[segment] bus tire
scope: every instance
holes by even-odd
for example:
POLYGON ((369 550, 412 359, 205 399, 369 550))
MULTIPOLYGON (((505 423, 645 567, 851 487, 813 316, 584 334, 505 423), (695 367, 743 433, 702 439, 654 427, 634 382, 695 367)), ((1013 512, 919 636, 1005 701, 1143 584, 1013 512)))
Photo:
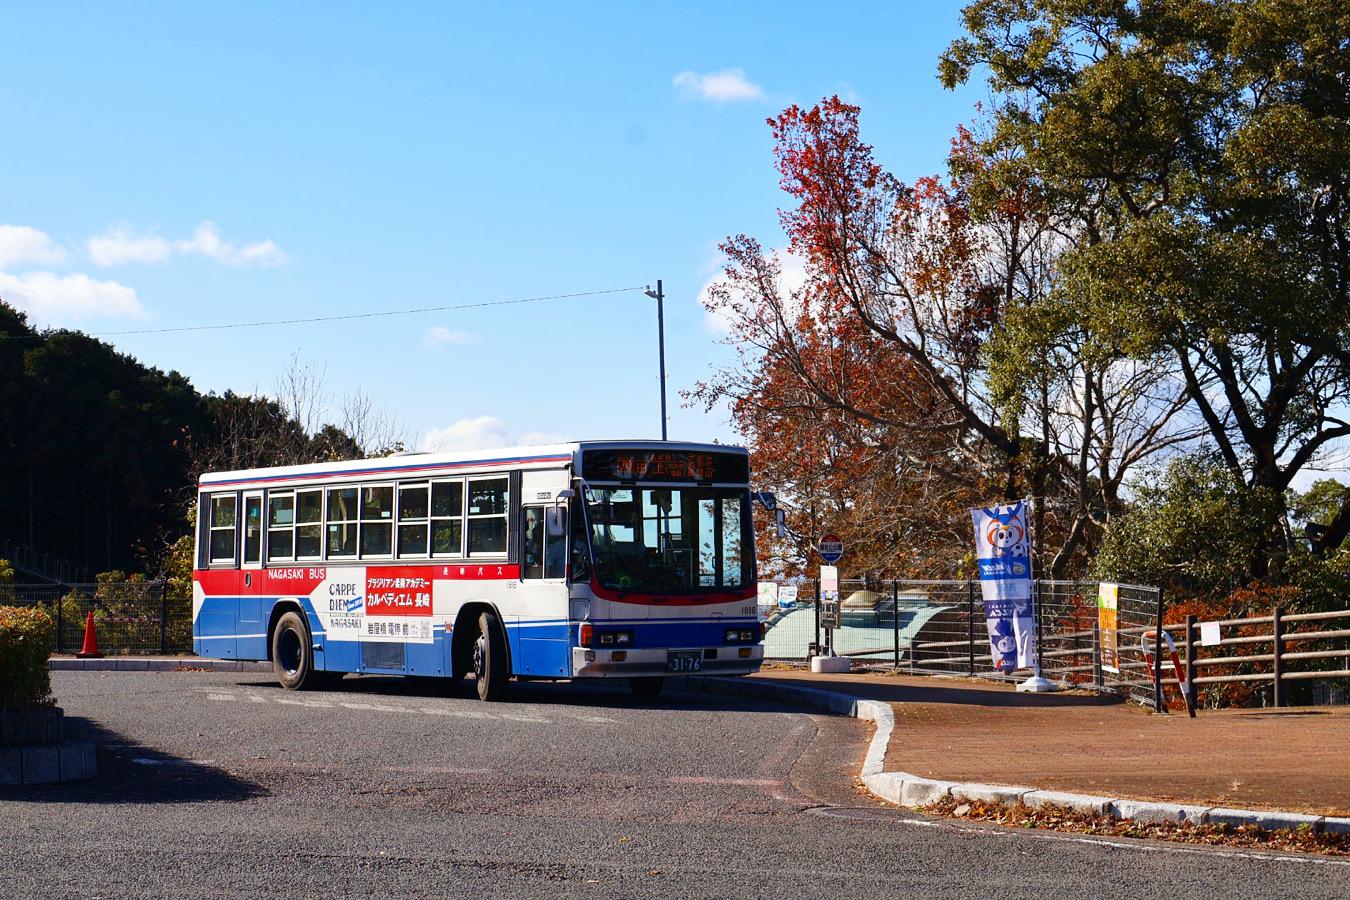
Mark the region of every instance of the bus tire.
POLYGON ((314 656, 308 629, 302 617, 292 610, 281 615, 271 637, 273 671, 281 685, 288 690, 302 690, 316 687, 322 674, 315 671, 314 656))
POLYGON ((665 678, 661 676, 648 676, 646 677, 634 677, 629 679, 631 690, 635 697, 644 700, 653 700, 659 696, 664 686, 665 678))
POLYGON ((479 618, 479 634, 474 647, 473 658, 478 698, 484 701, 497 701, 503 699, 509 678, 509 659, 504 630, 499 618, 493 612, 483 612, 479 618))

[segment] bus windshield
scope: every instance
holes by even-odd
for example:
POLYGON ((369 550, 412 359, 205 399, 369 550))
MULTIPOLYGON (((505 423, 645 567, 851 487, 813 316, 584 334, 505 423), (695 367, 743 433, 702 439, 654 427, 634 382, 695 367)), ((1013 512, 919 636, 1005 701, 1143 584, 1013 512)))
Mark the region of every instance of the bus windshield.
POLYGON ((745 490, 696 487, 590 488, 587 494, 587 509, 597 582, 605 588, 633 593, 710 593, 746 587, 753 578, 753 543, 748 494, 745 490))

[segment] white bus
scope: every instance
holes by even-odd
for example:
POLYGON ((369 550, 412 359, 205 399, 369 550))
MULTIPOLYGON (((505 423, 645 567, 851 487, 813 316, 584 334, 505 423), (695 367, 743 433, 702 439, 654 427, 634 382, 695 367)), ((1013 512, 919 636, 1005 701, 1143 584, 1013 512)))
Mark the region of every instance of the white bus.
POLYGON ((500 699, 510 679, 628 678, 637 696, 655 697, 668 673, 746 674, 758 670, 764 655, 758 613, 748 454, 743 448, 670 442, 614 441, 433 454, 204 474, 200 479, 193 611, 194 651, 206 658, 270 661, 280 683, 288 689, 313 688, 334 673, 382 673, 461 679, 473 672, 480 699, 500 699))

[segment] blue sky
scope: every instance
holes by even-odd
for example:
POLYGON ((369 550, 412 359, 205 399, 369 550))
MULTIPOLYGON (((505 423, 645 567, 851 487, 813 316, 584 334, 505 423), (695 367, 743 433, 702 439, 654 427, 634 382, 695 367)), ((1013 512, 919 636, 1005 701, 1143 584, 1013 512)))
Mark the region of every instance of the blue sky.
MULTIPOLYGON (((718 267, 717 242, 744 231, 775 247, 783 242, 776 212, 782 203, 765 118, 791 103, 809 104, 835 92, 863 105, 863 130, 884 164, 906 181, 939 169, 955 124, 971 120, 980 87, 944 92, 935 79, 937 55, 959 32, 959 3, 915 4, 591 4, 568 10, 556 4, 12 5, 6 10, 6 77, 0 81, 0 296, 27 310, 36 325, 71 325, 96 333, 448 305, 626 287, 664 279, 672 438, 735 440, 725 416, 681 407, 677 393, 731 358, 697 300, 718 267)), ((341 323, 106 338, 146 363, 186 373, 201 390, 270 390, 292 355, 324 372, 334 398, 359 390, 399 421, 412 445, 467 446, 535 438, 658 437, 655 303, 633 292, 565 301, 341 323)))

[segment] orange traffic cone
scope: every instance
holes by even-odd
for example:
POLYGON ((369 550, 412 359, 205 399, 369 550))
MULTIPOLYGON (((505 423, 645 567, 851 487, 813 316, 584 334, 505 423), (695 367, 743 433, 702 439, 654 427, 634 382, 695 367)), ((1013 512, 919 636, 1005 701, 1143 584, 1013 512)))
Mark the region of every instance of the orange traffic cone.
POLYGON ((80 658, 100 658, 104 656, 99 650, 95 630, 94 614, 91 610, 87 616, 82 650, 75 655, 80 658))

